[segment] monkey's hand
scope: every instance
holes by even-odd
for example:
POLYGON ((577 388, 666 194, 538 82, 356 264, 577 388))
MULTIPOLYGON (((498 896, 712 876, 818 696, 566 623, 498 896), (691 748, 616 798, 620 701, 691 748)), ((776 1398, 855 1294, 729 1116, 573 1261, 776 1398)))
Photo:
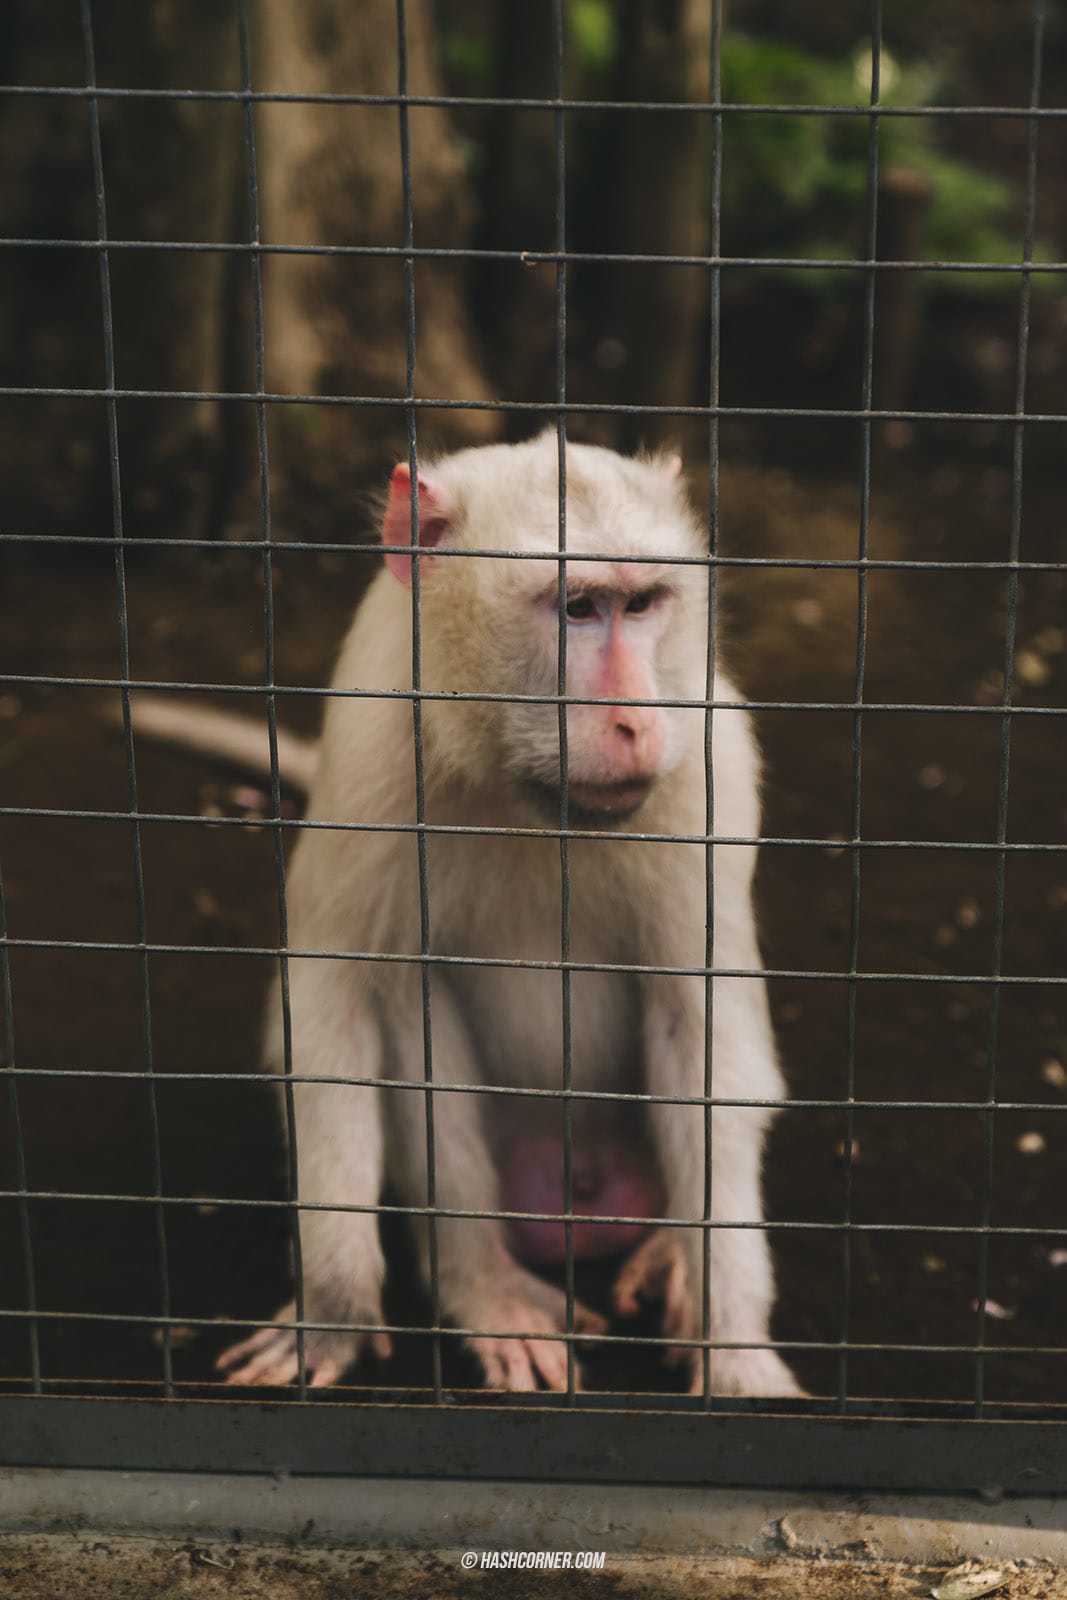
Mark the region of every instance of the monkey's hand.
MULTIPOLYGON (((296 1302, 290 1302, 275 1315, 274 1322, 280 1325, 263 1328, 248 1338, 227 1348, 216 1358, 216 1368, 227 1374, 226 1383, 265 1386, 287 1385, 296 1381, 300 1369, 296 1332, 291 1325, 296 1319, 296 1302)), ((368 1333, 307 1330, 304 1335, 304 1359, 309 1387, 324 1387, 335 1383, 347 1368, 355 1362, 365 1344, 380 1359, 387 1359, 392 1350, 391 1340, 385 1332, 368 1333)), ((376 1315, 368 1316, 367 1321, 383 1321, 380 1307, 376 1315)))
MULTIPOLYGON (((667 1338, 682 1341, 700 1339, 699 1321, 691 1288, 683 1228, 658 1228, 625 1260, 612 1291, 612 1305, 619 1316, 636 1315, 643 1300, 663 1300, 663 1330, 667 1338)), ((718 1395, 803 1397, 805 1393, 778 1354, 771 1349, 712 1349, 710 1360, 711 1391, 718 1395)), ((701 1394, 704 1388, 702 1351, 682 1343, 668 1348, 664 1362, 671 1367, 689 1365, 691 1372, 690 1392, 701 1394)), ((733 1339, 737 1337, 737 1330, 725 1329, 718 1336, 733 1339)))
MULTIPOLYGON (((567 1344, 549 1336, 567 1332, 566 1298, 563 1292, 520 1267, 509 1257, 506 1265, 465 1291, 460 1322, 479 1332, 468 1341, 482 1364, 487 1387, 512 1391, 535 1391, 541 1384, 550 1389, 563 1390, 567 1384, 567 1344)), ((606 1331, 607 1322, 575 1300, 573 1332, 591 1337, 606 1331)))
MULTIPOLYGON (((617 1315, 624 1317, 636 1315, 643 1301, 663 1300, 663 1332, 669 1338, 685 1338, 690 1332, 694 1320, 688 1270, 680 1228, 659 1227, 649 1232, 623 1263, 612 1290, 612 1305, 617 1315)), ((672 1349, 667 1353, 668 1364, 677 1365, 684 1357, 685 1351, 672 1349)))

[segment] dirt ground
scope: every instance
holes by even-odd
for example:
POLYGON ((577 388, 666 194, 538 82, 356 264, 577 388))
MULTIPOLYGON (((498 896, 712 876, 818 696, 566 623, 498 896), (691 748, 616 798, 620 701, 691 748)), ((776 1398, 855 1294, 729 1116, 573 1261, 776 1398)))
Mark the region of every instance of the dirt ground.
MULTIPOLYGON (((947 846, 862 851, 858 971, 901 976, 855 987, 855 1096, 921 1102, 917 1108, 856 1110, 850 1215, 856 1222, 907 1225, 907 1232, 852 1232, 848 1280, 842 1233, 811 1227, 775 1235, 781 1292, 774 1333, 784 1340, 881 1344, 873 1353, 797 1352, 796 1371, 815 1393, 968 1399, 975 1387, 976 1300, 988 1254, 985 1391, 990 1400, 1067 1401, 1064 1154, 1067 1147, 1067 992, 1055 982, 1006 985, 992 1020, 990 976, 995 948, 995 853, 947 847, 996 842, 1003 719, 982 709, 999 703, 1004 659, 1004 573, 915 570, 871 573, 864 699, 877 703, 959 704, 959 712, 870 711, 862 719, 862 837, 947 846), (991 1121, 993 1227, 1035 1230, 978 1237, 938 1230, 980 1225, 991 1121), (926 1101, 984 1101, 994 1065, 998 1111, 924 1109, 926 1101)), ((19 808, 125 812, 130 807, 121 738, 98 718, 99 687, 11 682, 0 695, 0 857, 9 937, 14 1041, 38 1307, 65 1314, 40 1326, 44 1376, 74 1384, 158 1380, 161 1248, 176 1319, 269 1316, 284 1296, 287 1228, 281 1212, 212 1205, 213 1198, 282 1196, 282 1153, 268 1089, 238 1078, 256 1066, 257 1019, 271 960, 250 954, 150 954, 151 1039, 143 1037, 139 956, 72 945, 137 939, 130 821, 11 814, 19 808), (155 1071, 196 1075, 156 1086, 163 1196, 200 1201, 156 1207, 109 1197, 152 1194, 151 1097, 142 1070, 149 1042, 155 1071)), ((766 846, 758 875, 763 947, 768 966, 832 976, 771 981, 772 1006, 792 1095, 837 1100, 848 1093, 850 854, 839 846, 852 811, 852 714, 801 709, 803 701, 850 700, 854 691, 857 581, 854 572, 744 568, 724 586, 732 665, 747 694, 796 707, 755 713, 767 760, 766 833, 813 844, 766 846)), ((200 762, 147 747, 137 750, 137 793, 141 811, 197 820, 144 821, 140 827, 148 940, 206 947, 269 947, 278 931, 272 830, 225 825, 225 817, 254 817, 264 797, 200 762)), ((230 544, 214 552, 131 552, 127 565, 131 672, 136 679, 256 684, 264 674, 261 558, 230 544)), ((987 431, 949 453, 926 441, 876 458, 869 539, 873 558, 1006 560, 1010 520, 1010 442, 987 431)), ((1015 979, 1064 980, 1067 939, 1067 749, 1061 717, 1024 714, 1012 719, 1008 841, 1059 847, 1006 858, 1002 970, 1015 979)), ((107 558, 16 548, 0 556, 0 674, 109 679, 119 672, 116 582, 107 558)), ((761 466, 725 435, 721 510, 725 550, 734 555, 851 558, 856 550, 859 495, 853 459, 835 477, 761 466)), ((274 556, 278 684, 321 686, 371 557, 281 549, 274 556)), ((845 1113, 797 1105, 779 1116, 766 1165, 770 1218, 791 1223, 838 1224, 846 1215, 845 1113)), ((1067 704, 1067 568, 1020 578, 1015 704, 1031 712, 1067 704)), ((1054 474, 1037 463, 1025 482, 1022 559, 1063 562, 1062 504, 1054 474)), ((18 1202, 0 1197, 0 1307, 26 1306, 18 1202)), ((637 1364, 600 1353, 586 1363, 587 1386, 656 1388, 659 1368, 646 1351, 637 1364)), ((177 1330, 175 1376, 202 1384, 229 1330, 177 1330)), ((417 1324, 428 1308, 404 1284, 404 1239, 390 1226, 388 1316, 417 1324)), ((16 1384, 29 1370, 24 1323, 0 1317, 0 1373, 16 1384)), ((425 1382, 428 1340, 411 1333, 379 1382, 425 1382)), ((16 1187, 14 1125, 7 1105, 0 1117, 0 1182, 16 1187)), ((279 696, 284 722, 314 727, 315 697, 279 696)), ((582 1297, 603 1303, 606 1274, 580 1274, 582 1297)), ((448 1381, 474 1379, 465 1357, 446 1348, 448 1381)))
MULTIPOLYGON (((171 1600, 338 1600, 356 1593, 374 1600, 396 1600, 432 1594, 444 1600, 469 1600, 489 1593, 497 1600, 523 1600, 533 1592, 553 1593, 561 1582, 576 1600, 656 1600, 700 1595, 702 1600, 790 1600, 801 1593, 808 1600, 865 1600, 872 1595, 891 1600, 928 1596, 945 1569, 879 1561, 765 1561, 735 1557, 608 1557, 603 1570, 590 1572, 463 1571, 459 1552, 436 1555, 388 1552, 320 1552, 282 1548, 202 1545, 138 1539, 90 1538, 80 1535, 12 1538, 0 1535, 0 1575, 6 1600, 54 1600, 59 1593, 74 1599, 106 1593, 113 1600, 141 1600, 148 1594, 171 1600)), ((997 1594, 1007 1600, 1062 1600, 1067 1593, 1067 1576, 1041 1564, 1015 1572, 997 1594)))

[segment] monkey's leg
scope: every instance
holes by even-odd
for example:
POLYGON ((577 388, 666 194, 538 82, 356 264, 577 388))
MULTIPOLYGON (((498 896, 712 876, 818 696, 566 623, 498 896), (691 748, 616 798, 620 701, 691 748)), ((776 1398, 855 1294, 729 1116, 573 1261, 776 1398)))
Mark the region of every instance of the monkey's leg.
MULTIPOLYGON (((502 1223, 492 1217, 436 1217, 435 1225, 441 1311, 450 1321, 473 1331, 469 1343, 480 1360, 488 1386, 510 1390, 563 1389, 567 1381, 566 1344, 551 1336, 567 1332, 566 1300, 563 1293, 517 1264, 509 1248, 502 1223)), ((442 1209, 489 1213, 500 1209, 500 1187, 477 1094, 445 1090, 432 1096, 436 1205, 442 1209)), ((390 1173, 406 1203, 421 1207, 428 1203, 425 1095, 407 1089, 390 1092, 387 1111, 390 1128, 390 1173)), ((431 993, 433 1082, 440 1086, 477 1084, 480 1076, 473 1048, 455 1001, 446 985, 438 982, 431 993)), ((401 1053, 403 1077, 416 1082, 424 1076, 421 1007, 417 990, 406 989, 402 1003, 394 1007, 391 1029, 401 1053)), ((606 1330, 604 1320, 575 1303, 573 1332, 591 1335, 606 1330)), ((416 1234, 424 1277, 430 1281, 429 1223, 416 1217, 416 1234)))
MULTIPOLYGON (((758 1225, 735 1229, 665 1228, 623 1271, 617 1302, 622 1310, 643 1288, 636 1280, 643 1272, 648 1293, 666 1289, 668 1335, 701 1337, 705 1265, 704 1232, 708 1233, 707 1260, 711 1341, 744 1346, 766 1345, 774 1293, 773 1272, 767 1234, 758 1225)), ((718 1098, 774 1099, 781 1089, 762 981, 746 978, 716 980, 713 1001, 712 1092, 718 1098)), ((698 978, 650 979, 645 1027, 650 1086, 655 1092, 690 1097, 703 1096, 705 1067, 703 983, 698 978)), ((767 1110, 757 1107, 713 1107, 711 1114, 711 1221, 759 1224, 763 1216, 760 1174, 767 1110)), ((667 1188, 667 1214, 672 1219, 696 1221, 703 1216, 708 1158, 704 1106, 659 1105, 652 1107, 652 1123, 667 1188)), ((713 1393, 792 1396, 803 1392, 776 1351, 758 1348, 712 1350, 710 1366, 713 1393)), ((698 1351, 692 1356, 694 1392, 703 1389, 702 1362, 698 1351)))
MULTIPOLYGON (((339 1324, 379 1324, 383 1322, 381 1294, 385 1268, 373 1208, 379 1200, 383 1168, 383 1132, 378 1089, 344 1082, 345 1078, 373 1079, 381 1076, 383 1053, 381 1031, 375 1002, 363 985, 355 963, 293 960, 290 967, 293 1075, 339 1080, 293 1085, 299 1198, 302 1208, 299 1221, 305 1321, 339 1324)), ((294 1382, 299 1370, 297 1338, 291 1326, 268 1327, 224 1351, 216 1363, 231 1383, 275 1385, 294 1382)), ((308 1329, 304 1335, 304 1355, 309 1382, 316 1387, 334 1383, 367 1344, 381 1357, 391 1350, 388 1334, 308 1329)), ((280 1052, 280 1005, 273 1004, 268 1054, 277 1062, 280 1052)), ((276 1323, 291 1323, 295 1317, 295 1301, 278 1311, 276 1323)))
MULTIPOLYGON (((767 1231, 758 1227, 733 1230, 726 1226, 711 1229, 708 1259, 711 1339, 742 1346, 751 1339, 753 1346, 770 1340, 770 1320, 774 1297, 773 1267, 767 1231)), ((763 1221, 760 1173, 765 1119, 758 1111, 721 1107, 713 1112, 712 1161, 712 1220, 718 1223, 763 1221)), ((803 1391, 778 1353, 768 1348, 740 1348, 712 1351, 710 1368, 713 1393, 799 1396, 803 1391)), ((697 1307, 703 1294, 704 1259, 699 1233, 692 1238, 700 1247, 700 1277, 694 1280, 699 1287, 694 1297, 697 1307)), ((695 1361, 692 1388, 699 1393, 703 1386, 702 1363, 695 1361)))

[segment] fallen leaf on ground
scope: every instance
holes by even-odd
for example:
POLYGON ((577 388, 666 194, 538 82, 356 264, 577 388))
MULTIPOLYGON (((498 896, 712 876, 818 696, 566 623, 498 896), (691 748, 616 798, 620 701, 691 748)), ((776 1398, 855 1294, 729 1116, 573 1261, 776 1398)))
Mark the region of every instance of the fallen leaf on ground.
POLYGON ((931 1592, 935 1600, 975 1600, 979 1597, 989 1594, 1005 1585, 1015 1573, 1014 1566, 976 1568, 968 1563, 949 1572, 931 1592))

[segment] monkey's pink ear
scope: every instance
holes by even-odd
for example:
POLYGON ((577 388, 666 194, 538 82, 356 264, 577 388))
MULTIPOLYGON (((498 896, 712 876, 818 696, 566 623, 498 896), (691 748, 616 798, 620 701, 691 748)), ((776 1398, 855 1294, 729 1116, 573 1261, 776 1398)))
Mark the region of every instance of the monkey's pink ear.
MULTIPOLYGON (((412 560, 410 550, 412 538, 411 475, 407 464, 397 464, 392 474, 382 529, 383 544, 386 551, 386 564, 395 577, 410 587, 412 560), (403 547, 406 553, 395 551, 389 547, 403 547)), ((418 543, 421 550, 432 550, 447 533, 454 513, 451 499, 441 487, 420 475, 417 481, 419 524, 418 543)), ((427 563, 424 558, 420 563, 420 570, 425 570, 427 563)))
POLYGON ((683 462, 680 454, 676 453, 668 456, 660 456, 659 464, 665 476, 670 480, 678 479, 682 471, 683 462))

